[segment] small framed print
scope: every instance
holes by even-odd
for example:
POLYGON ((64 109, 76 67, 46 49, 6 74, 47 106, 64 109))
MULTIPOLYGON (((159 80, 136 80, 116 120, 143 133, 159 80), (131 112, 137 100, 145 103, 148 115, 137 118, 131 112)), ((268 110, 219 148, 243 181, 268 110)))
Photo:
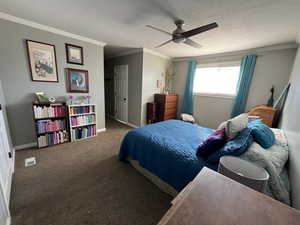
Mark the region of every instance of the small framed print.
POLYGON ((29 64, 32 80, 32 81, 45 82, 58 82, 57 62, 56 57, 55 46, 50 44, 34 41, 30 40, 26 40, 29 64))
POLYGON ((88 72, 87 70, 83 70, 68 68, 66 68, 67 84, 67 86, 68 92, 75 93, 88 93, 89 91, 89 87, 88 72))
POLYGON ((66 49, 66 53, 67 63, 72 64, 82 65, 84 64, 83 53, 83 48, 79 46, 70 44, 65 44, 66 49))

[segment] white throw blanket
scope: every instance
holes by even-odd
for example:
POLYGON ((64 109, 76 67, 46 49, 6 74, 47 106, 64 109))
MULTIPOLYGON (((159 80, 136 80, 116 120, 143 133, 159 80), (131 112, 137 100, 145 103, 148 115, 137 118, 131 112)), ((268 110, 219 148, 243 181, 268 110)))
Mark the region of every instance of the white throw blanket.
POLYGON ((288 145, 282 130, 276 129, 272 129, 276 137, 276 143, 271 147, 267 149, 262 148, 260 145, 254 142, 245 153, 239 156, 239 157, 252 162, 253 163, 264 168, 268 172, 270 176, 266 190, 266 194, 286 204, 290 205, 290 201, 289 184, 285 184, 284 181, 288 183, 288 180, 280 178, 282 173, 285 165, 288 159, 288 145))

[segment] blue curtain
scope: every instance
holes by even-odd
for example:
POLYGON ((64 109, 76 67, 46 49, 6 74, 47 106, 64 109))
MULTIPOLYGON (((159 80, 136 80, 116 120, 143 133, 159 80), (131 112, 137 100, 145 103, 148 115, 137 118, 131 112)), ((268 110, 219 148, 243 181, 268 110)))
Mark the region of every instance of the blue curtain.
POLYGON ((193 88, 194 78, 197 66, 197 62, 195 61, 190 61, 189 63, 185 89, 183 102, 181 111, 182 113, 193 114, 193 88))
POLYGON ((244 56, 241 62, 239 80, 238 79, 237 89, 237 93, 231 115, 231 117, 234 117, 244 112, 246 106, 249 90, 251 83, 256 62, 257 55, 254 54, 250 55, 244 56))

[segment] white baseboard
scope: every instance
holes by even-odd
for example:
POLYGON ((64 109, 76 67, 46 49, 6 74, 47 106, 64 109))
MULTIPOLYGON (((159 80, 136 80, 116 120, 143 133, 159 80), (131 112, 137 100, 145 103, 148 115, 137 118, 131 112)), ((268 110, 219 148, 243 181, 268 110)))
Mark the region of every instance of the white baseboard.
POLYGON ((119 120, 115 118, 114 120, 115 120, 130 127, 134 128, 138 128, 139 127, 135 125, 128 122, 126 122, 119 120))
POLYGON ((139 127, 135 125, 128 122, 125 122, 117 119, 113 116, 109 114, 106 114, 106 118, 107 117, 111 119, 115 120, 121 123, 131 127, 133 128, 137 128, 139 127))
POLYGON ((36 147, 37 145, 37 143, 35 142, 31 142, 33 143, 29 143, 21 145, 15 146, 14 148, 16 151, 19 150, 25 149, 33 147, 36 147))
POLYGON ((137 128, 139 127, 135 125, 130 123, 127 123, 126 125, 131 127, 133 128, 137 128))
POLYGON ((113 119, 123 124, 127 125, 127 122, 122 121, 118 119, 115 118, 113 119))
POLYGON ((97 133, 104 132, 106 131, 106 128, 101 128, 103 129, 99 129, 98 128, 97 133))
POLYGON ((11 225, 11 217, 8 217, 6 221, 6 224, 4 225, 11 225))
MULTIPOLYGON (((36 147, 37 145, 37 143, 35 142, 31 143, 29 143, 21 145, 15 146, 14 148, 16 151, 29 148, 36 147)), ((98 128, 97 133, 104 132, 106 131, 106 128, 101 128, 103 129, 99 129, 98 128)))

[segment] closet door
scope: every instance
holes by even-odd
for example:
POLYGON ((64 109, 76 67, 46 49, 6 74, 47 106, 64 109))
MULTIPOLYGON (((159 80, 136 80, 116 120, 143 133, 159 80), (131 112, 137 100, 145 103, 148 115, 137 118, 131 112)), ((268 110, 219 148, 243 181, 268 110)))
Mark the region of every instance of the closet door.
POLYGON ((10 158, 10 150, 7 133, 4 119, 3 112, 0 104, 0 224, 8 224, 8 221, 10 217, 9 208, 9 204, 10 190, 12 175, 12 161, 10 158))
POLYGON ((1 188, 5 197, 6 202, 9 202, 10 187, 11 183, 12 171, 12 163, 10 150, 9 146, 8 137, 6 130, 3 113, 2 109, 0 109, 0 182, 1 188))

